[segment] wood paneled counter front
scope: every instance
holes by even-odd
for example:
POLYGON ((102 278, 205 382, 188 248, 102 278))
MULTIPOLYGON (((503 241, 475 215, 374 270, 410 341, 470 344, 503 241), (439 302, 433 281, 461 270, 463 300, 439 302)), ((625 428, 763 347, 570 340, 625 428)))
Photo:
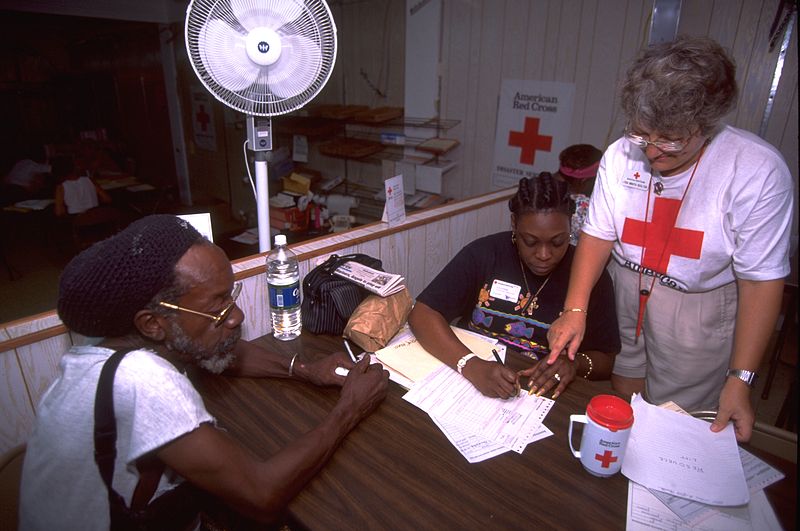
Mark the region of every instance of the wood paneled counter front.
MULTIPOLYGON (((544 423, 555 435, 529 445, 521 455, 511 451, 475 465, 467 462, 423 411, 401 399, 406 390, 391 382, 387 399, 347 437, 328 464, 288 506, 289 521, 309 529, 625 529, 628 480, 620 474, 604 480, 587 474, 571 454, 567 443, 568 415, 583 413, 590 398, 609 389, 599 384, 578 379, 559 397, 544 423)), ((339 397, 339 388, 321 388, 290 380, 229 378, 200 374, 194 380, 210 412, 218 419, 219 425, 258 456, 267 457, 319 423, 339 397)), ((795 516, 796 472, 794 465, 764 453, 755 452, 788 475, 766 491, 785 529, 793 529, 795 516)), ((305 358, 342 349, 341 338, 304 334, 298 339, 284 344, 266 336, 255 341, 288 355, 299 351, 305 358)), ((509 366, 522 368, 523 358, 509 352, 509 366)))

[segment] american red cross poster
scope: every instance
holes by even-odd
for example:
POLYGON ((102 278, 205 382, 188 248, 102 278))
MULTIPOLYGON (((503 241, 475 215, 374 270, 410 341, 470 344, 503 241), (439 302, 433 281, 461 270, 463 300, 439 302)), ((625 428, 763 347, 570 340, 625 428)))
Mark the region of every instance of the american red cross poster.
POLYGON ((212 99, 207 91, 200 88, 193 88, 191 96, 192 104, 192 118, 194 138, 195 145, 199 148, 211 151, 216 151, 217 147, 212 103, 212 99))
POLYGON ((505 188, 517 185, 520 178, 533 176, 543 171, 555 172, 559 169, 558 153, 567 146, 572 114, 575 89, 574 83, 505 79, 502 83, 498 110, 492 180, 494 188, 505 188))

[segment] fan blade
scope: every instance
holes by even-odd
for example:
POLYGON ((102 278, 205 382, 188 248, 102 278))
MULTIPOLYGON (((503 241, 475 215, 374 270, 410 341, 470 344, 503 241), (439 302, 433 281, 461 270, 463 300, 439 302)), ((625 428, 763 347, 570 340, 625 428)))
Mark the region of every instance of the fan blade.
POLYGON ((257 79, 260 68, 248 58, 245 46, 245 37, 220 19, 211 19, 198 35, 198 45, 203 63, 213 80, 225 88, 232 91, 239 91, 249 86, 257 79))
POLYGON ((267 69, 267 80, 270 90, 279 97, 288 98, 299 94, 311 86, 317 78, 322 60, 320 48, 311 40, 300 35, 290 35, 282 38, 282 50, 280 59, 273 65, 267 69))
POLYGON ((260 26, 275 30, 299 17, 303 12, 303 7, 292 0, 231 0, 230 4, 231 10, 242 26, 249 31, 260 26))

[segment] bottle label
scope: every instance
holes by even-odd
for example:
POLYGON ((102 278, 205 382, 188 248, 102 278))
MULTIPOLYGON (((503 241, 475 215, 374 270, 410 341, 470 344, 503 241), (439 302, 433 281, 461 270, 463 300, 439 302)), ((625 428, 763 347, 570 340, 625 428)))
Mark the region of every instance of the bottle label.
POLYGON ((268 284, 268 289, 271 308, 290 309, 297 308, 300 304, 300 284, 299 281, 289 285, 280 285, 268 284))

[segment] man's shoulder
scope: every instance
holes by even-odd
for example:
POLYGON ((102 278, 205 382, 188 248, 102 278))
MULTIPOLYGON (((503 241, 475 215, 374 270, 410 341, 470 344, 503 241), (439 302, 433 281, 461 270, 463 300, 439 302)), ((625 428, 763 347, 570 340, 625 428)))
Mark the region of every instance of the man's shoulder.
MULTIPOLYGON (((120 363, 120 372, 131 370, 148 370, 160 372, 167 371, 177 372, 176 368, 167 360, 152 350, 145 348, 136 348, 128 351, 120 363)), ((72 346, 62 358, 62 364, 69 367, 91 366, 104 364, 116 351, 107 347, 88 345, 72 346)))

